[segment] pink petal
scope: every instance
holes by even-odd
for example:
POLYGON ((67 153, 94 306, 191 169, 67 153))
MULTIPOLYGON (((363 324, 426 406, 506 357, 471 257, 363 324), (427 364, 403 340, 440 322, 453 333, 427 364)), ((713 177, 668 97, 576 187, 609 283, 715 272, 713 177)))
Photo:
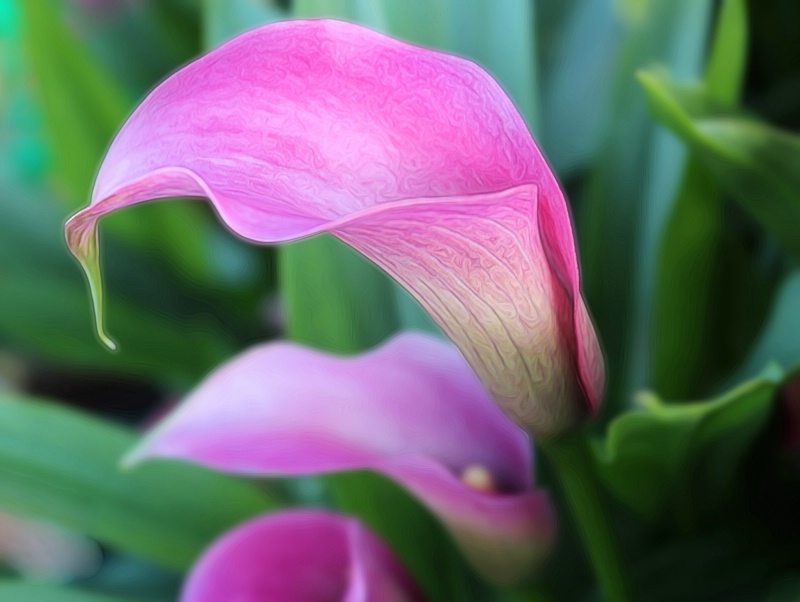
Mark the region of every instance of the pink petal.
POLYGON ((253 348, 212 373, 128 458, 129 463, 156 456, 184 459, 229 472, 252 475, 295 475, 370 468, 394 479, 411 491, 443 521, 470 559, 492 579, 511 582, 527 574, 551 550, 556 526, 548 495, 532 489, 531 445, 527 435, 503 415, 457 350, 448 343, 420 334, 403 334, 373 352, 350 358, 335 357, 289 343, 275 343, 253 348), (477 488, 464 482, 478 480, 477 488))
POLYGON ((422 596, 406 572, 387 547, 370 531, 355 519, 317 510, 290 510, 255 518, 226 533, 209 547, 193 568, 185 584, 181 597, 181 602, 215 602, 228 601, 249 602, 398 602, 422 600, 422 596))
POLYGON ((275 23, 244 34, 180 70, 154 90, 129 119, 112 144, 97 177, 91 206, 76 214, 67 226, 68 244, 85 265, 99 302, 95 220, 110 211, 150 199, 189 195, 209 198, 227 225, 240 236, 271 244, 328 230, 356 247, 411 289, 460 348, 506 412, 534 434, 555 435, 597 410, 602 395, 604 372, 598 342, 580 294, 578 266, 567 208, 559 187, 514 106, 494 80, 478 66, 461 58, 411 46, 349 23, 321 20, 275 23), (415 243, 399 246, 407 228, 415 243))

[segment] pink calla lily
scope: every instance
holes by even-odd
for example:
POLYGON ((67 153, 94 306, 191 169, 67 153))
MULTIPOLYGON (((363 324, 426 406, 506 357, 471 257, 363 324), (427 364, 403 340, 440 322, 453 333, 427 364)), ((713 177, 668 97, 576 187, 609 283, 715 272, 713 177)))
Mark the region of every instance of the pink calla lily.
POLYGON ((556 436, 598 410, 605 378, 601 351, 580 292, 578 266, 567 206, 557 183, 516 109, 497 83, 477 65, 457 57, 409 45, 355 25, 335 20, 278 22, 246 33, 181 69, 157 87, 133 113, 112 144, 98 173, 91 204, 73 217, 66 228, 69 245, 86 269, 93 287, 99 332, 103 334, 96 234, 96 219, 114 210, 151 199, 179 196, 208 197, 226 224, 238 235, 261 243, 277 243, 327 231, 352 245, 406 286, 457 345, 504 410, 531 433, 556 436))
POLYGON ((289 343, 273 343, 255 347, 216 370, 128 456, 127 463, 154 457, 185 459, 231 473, 262 476, 314 474, 342 470, 369 469, 388 475, 413 493, 443 522, 472 563, 492 580, 511 583, 526 577, 550 551, 555 538, 555 519, 548 494, 532 489, 532 447, 528 435, 500 411, 457 349, 447 342, 421 334, 402 334, 378 349, 357 357, 337 357, 289 343))
POLYGON ((291 510, 258 517, 227 532, 208 548, 190 572, 181 595, 181 602, 414 602, 424 599, 407 573, 384 543, 356 519, 317 510, 291 510))

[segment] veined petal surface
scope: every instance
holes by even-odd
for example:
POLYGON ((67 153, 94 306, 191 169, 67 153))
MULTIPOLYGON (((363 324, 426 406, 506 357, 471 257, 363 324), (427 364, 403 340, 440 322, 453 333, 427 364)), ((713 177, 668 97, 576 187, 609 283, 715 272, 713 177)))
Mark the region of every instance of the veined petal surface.
POLYGON ((369 469, 385 474, 407 488, 443 522, 472 563, 490 578, 507 583, 523 579, 549 552, 555 537, 555 520, 548 495, 532 488, 532 447, 528 435, 502 414, 455 346, 423 334, 402 334, 372 352, 356 357, 337 357, 288 343, 272 343, 251 349, 215 371, 129 455, 128 463, 155 457, 183 459, 233 473, 255 476, 315 474, 334 471, 369 469))
POLYGON ((256 242, 275 243, 328 231, 355 246, 407 286, 457 344, 505 411, 529 431, 542 436, 557 435, 597 410, 603 392, 604 370, 599 344, 580 293, 578 268, 568 209, 557 183, 516 109, 497 83, 481 68, 465 59, 409 45, 349 23, 326 20, 277 22, 247 33, 188 65, 163 82, 141 104, 116 136, 98 173, 91 205, 74 216, 66 227, 69 245, 85 266, 100 307, 95 221, 110 211, 151 199, 179 196, 207 197, 233 232, 256 242), (414 238, 414 248, 404 255, 399 250, 404 227, 414 238))

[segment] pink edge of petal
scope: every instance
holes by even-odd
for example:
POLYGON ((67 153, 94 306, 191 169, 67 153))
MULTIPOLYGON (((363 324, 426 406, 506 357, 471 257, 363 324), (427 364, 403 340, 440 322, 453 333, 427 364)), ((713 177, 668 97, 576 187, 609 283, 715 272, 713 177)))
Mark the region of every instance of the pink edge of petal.
POLYGON ((192 568, 183 588, 180 602, 218 602, 222 600, 257 600, 265 602, 308 601, 338 599, 366 602, 389 600, 396 602, 410 602, 422 600, 422 596, 408 574, 381 540, 355 519, 322 510, 296 509, 269 514, 252 519, 230 530, 211 544, 192 568), (369 593, 359 597, 351 594, 359 589, 369 593))
POLYGON ((596 414, 599 410, 605 387, 605 370, 603 356, 595 329, 580 291, 580 271, 568 207, 560 188, 555 181, 551 181, 539 191, 538 220, 540 233, 548 260, 573 303, 573 312, 577 373, 592 414, 596 414))

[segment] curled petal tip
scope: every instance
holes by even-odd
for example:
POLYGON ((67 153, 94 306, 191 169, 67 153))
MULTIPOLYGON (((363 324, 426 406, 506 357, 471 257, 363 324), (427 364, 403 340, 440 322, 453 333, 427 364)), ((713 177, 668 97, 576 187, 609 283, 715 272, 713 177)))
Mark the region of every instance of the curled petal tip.
POLYGON ((88 280, 93 306, 93 311, 96 333, 100 341, 111 351, 117 351, 117 344, 108 334, 105 328, 103 289, 99 255, 96 219, 88 218, 81 214, 77 214, 67 221, 65 228, 66 240, 68 247, 80 264, 88 280))

